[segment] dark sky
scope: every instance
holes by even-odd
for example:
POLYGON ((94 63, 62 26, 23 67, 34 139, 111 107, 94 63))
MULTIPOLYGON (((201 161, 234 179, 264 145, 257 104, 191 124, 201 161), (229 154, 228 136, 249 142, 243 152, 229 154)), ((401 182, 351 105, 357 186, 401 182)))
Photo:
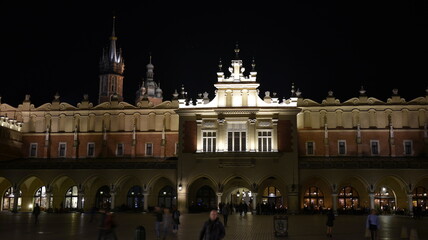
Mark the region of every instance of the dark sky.
POLYGON ((101 4, 94 6, 72 1, 68 4, 48 3, 23 3, 19 1, 10 1, 0 6, 1 58, 1 82, 0 93, 4 102, 16 107, 24 98, 25 94, 31 94, 31 100, 37 106, 52 100, 55 93, 59 92, 61 99, 74 105, 87 93, 93 103, 97 103, 98 87, 98 64, 102 50, 108 43, 111 32, 113 13, 117 16, 116 30, 119 45, 123 51, 125 62, 124 97, 127 102, 134 103, 135 92, 145 74, 150 52, 155 69, 155 80, 160 81, 164 94, 164 99, 170 100, 172 92, 183 84, 193 99, 198 93, 208 91, 213 98, 218 60, 222 58, 225 71, 234 55, 235 42, 239 42, 244 66, 249 69, 253 56, 256 62, 261 93, 268 90, 277 92, 280 97, 289 97, 291 82, 301 89, 305 98, 321 101, 330 89, 342 101, 357 96, 360 86, 364 85, 369 96, 386 101, 393 88, 398 88, 400 95, 408 100, 424 95, 427 87, 428 46, 428 2, 423 0, 399 1, 280 1, 284 6, 277 5, 263 1, 256 4, 247 1, 242 3, 211 1, 200 1, 200 5, 186 4, 182 0, 172 5, 166 1, 136 1, 132 4, 101 4))

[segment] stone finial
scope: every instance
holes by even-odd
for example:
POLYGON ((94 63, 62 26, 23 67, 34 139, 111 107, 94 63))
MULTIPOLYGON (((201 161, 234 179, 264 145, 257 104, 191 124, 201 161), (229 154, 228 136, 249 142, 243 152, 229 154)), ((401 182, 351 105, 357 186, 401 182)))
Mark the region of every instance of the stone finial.
POLYGON ((302 93, 300 90, 301 89, 297 89, 296 93, 295 91, 297 97, 300 97, 302 93))
POLYGON ((218 71, 221 72, 222 72, 222 61, 220 57, 218 67, 219 67, 218 71))
POLYGON ((86 101, 90 100, 89 99, 88 94, 84 94, 83 96, 83 100, 86 101))
POLYGON ((202 97, 202 93, 198 93, 198 98, 201 99, 202 97))
POLYGON ((275 93, 274 91, 272 94, 273 97, 276 97, 277 95, 276 91, 275 93))
POLYGON ((366 91, 362 85, 360 91, 359 89, 360 96, 365 96, 366 95, 366 91))
POLYGON ((54 98, 57 102, 59 100, 60 96, 58 92, 56 92, 55 96, 54 94, 54 98))
POLYGON ((397 96, 398 94, 398 89, 396 88, 395 87, 392 91, 393 95, 397 96))
POLYGON ((291 92, 291 96, 294 97, 295 95, 295 89, 294 82, 292 83, 291 92))
POLYGON ((265 97, 270 97, 270 91, 265 91, 265 97))
POLYGON ((173 99, 178 99, 179 94, 178 93, 176 88, 174 92, 172 95, 173 95, 173 99))
POLYGON ((111 96, 111 101, 118 101, 118 95, 119 94, 115 93, 111 96))
POLYGON ((30 94, 26 94, 25 97, 24 101, 30 101, 30 94))
POLYGON ((328 92, 328 97, 333 97, 333 92, 334 91, 330 90, 328 92))
POLYGON ((254 73, 255 69, 256 66, 254 57, 253 56, 251 67, 252 65, 252 70, 254 73))
POLYGON ((425 90, 427 97, 428 95, 428 86, 425 90))
POLYGON ((209 93, 205 92, 203 94, 203 98, 206 99, 208 98, 209 93))

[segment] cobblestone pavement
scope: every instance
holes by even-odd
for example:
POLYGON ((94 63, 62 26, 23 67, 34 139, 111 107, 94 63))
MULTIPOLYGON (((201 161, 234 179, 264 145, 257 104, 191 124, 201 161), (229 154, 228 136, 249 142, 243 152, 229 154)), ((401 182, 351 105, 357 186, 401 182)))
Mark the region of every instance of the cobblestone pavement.
MULTIPOLYGON (((3 212, 0 216, 0 240, 9 239, 44 239, 48 240, 55 239, 97 239, 98 231, 98 215, 90 222, 91 215, 78 213, 56 214, 50 214, 42 213, 39 218, 39 224, 35 224, 31 214, 27 213, 14 214, 3 212)), ((254 239, 259 240, 280 239, 274 237, 273 216, 250 215, 241 218, 237 215, 230 215, 225 240, 235 240, 239 239, 248 240, 254 239)), ((304 239, 310 240, 327 239, 325 235, 325 227, 326 215, 294 215, 288 217, 289 236, 281 239, 304 239)), ((399 239, 403 230, 407 230, 408 235, 413 228, 417 233, 420 239, 428 239, 428 219, 416 220, 403 216, 380 216, 382 227, 380 231, 380 239, 384 240, 389 239, 394 240, 399 239)), ((118 223, 116 231, 119 240, 133 240, 136 227, 140 225, 144 226, 146 230, 146 239, 150 240, 155 239, 154 226, 154 218, 153 214, 135 213, 116 213, 116 219, 118 223)), ((341 215, 336 218, 333 234, 333 239, 354 240, 364 239, 365 225, 365 216, 355 216, 341 215)), ((198 239, 198 235, 203 222, 208 219, 208 213, 201 214, 182 214, 179 232, 175 235, 168 239, 187 240, 198 239)))

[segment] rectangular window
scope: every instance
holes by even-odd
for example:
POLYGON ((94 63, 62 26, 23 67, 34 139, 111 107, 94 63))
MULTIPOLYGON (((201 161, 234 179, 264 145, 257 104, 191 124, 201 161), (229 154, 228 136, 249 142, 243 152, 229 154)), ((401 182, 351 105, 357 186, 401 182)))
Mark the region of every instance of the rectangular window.
POLYGON ((378 155, 379 153, 379 141, 377 140, 371 140, 370 142, 371 150, 371 154, 374 155, 378 155))
POLYGON ((151 143, 146 143, 146 156, 152 156, 153 154, 153 144, 151 143))
POLYGON ((66 157, 66 143, 64 142, 60 142, 59 144, 58 153, 58 157, 66 157))
POLYGON ((37 143, 30 143, 30 146, 29 157, 37 157, 37 143))
POLYGON ((116 156, 123 156, 124 154, 124 145, 123 143, 119 143, 118 145, 117 143, 116 156))
POLYGON ((306 154, 309 155, 314 155, 314 142, 310 141, 311 142, 306 142, 306 154))
POLYGON ((407 155, 412 155, 413 153, 413 148, 412 144, 413 145, 411 140, 405 140, 404 143, 404 154, 407 155))
POLYGON ((228 151, 246 151, 247 149, 247 141, 246 137, 247 129, 247 122, 238 121, 236 122, 229 122, 227 126, 227 147, 228 151))
POLYGON ((270 131, 259 131, 258 134, 258 151, 264 152, 268 152, 272 151, 272 132, 270 131))
POLYGON ((87 146, 87 157, 94 157, 95 153, 95 143, 91 142, 89 142, 87 146))
POLYGON ((204 131, 203 134, 202 138, 203 142, 203 152, 215 152, 216 150, 216 132, 214 131, 204 131))
POLYGON ((238 131, 234 132, 228 132, 228 151, 246 151, 246 132, 241 132, 238 131))
POLYGON ((339 140, 338 143, 338 151, 339 155, 345 155, 346 153, 346 141, 344 140, 339 140))

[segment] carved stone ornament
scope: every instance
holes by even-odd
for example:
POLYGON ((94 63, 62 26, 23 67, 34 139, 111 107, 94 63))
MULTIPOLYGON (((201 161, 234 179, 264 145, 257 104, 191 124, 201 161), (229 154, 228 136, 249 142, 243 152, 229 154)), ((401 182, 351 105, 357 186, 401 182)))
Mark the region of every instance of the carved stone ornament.
POLYGON ((202 127, 207 128, 215 128, 216 126, 216 125, 215 121, 203 121, 202 127))
POLYGON ((258 124, 259 127, 267 127, 271 126, 271 121, 267 120, 261 120, 263 121, 259 121, 258 124))

